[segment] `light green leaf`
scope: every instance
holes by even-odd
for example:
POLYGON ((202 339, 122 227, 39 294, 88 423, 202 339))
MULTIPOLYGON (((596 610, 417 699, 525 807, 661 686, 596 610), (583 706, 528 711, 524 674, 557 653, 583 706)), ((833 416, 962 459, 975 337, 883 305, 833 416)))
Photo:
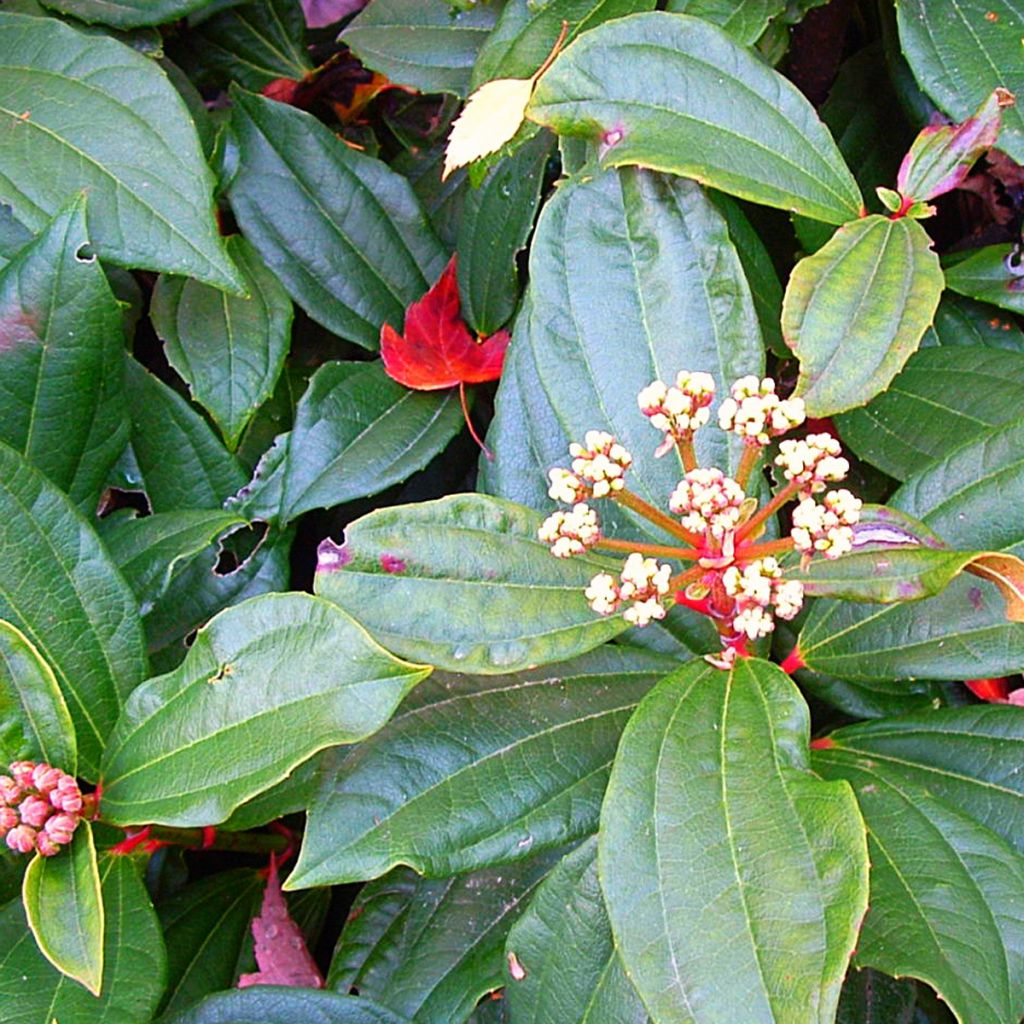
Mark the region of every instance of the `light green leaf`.
POLYGON ((93 782, 97 776, 100 754, 127 695, 144 676, 146 669, 145 649, 134 597, 87 521, 83 519, 67 498, 11 449, 0 443, 0 617, 14 624, 52 668, 76 728, 79 774, 93 782))
POLYGON ((77 749, 73 723, 53 670, 21 631, 10 623, 0 620, 0 764, 5 766, 17 760, 37 760, 56 766, 72 775, 77 772, 77 749))
POLYGON ((128 28, 144 25, 157 25, 178 19, 209 4, 212 0, 41 0, 48 7, 69 14, 82 21, 103 24, 118 28, 128 28))
POLYGON ((286 292, 253 248, 241 235, 229 237, 226 249, 240 270, 249 296, 245 298, 232 296, 188 278, 160 276, 153 293, 150 314, 155 329, 164 343, 168 361, 187 384, 192 398, 207 410, 220 429, 229 450, 234 451, 250 419, 273 392, 288 352, 292 319, 292 304, 286 292))
POLYGON ((12 203, 15 215, 30 228, 40 229, 74 192, 89 189, 88 236, 102 258, 120 265, 185 274, 234 292, 243 286, 217 235, 212 200, 213 178, 203 158, 195 128, 180 96, 152 60, 109 38, 79 32, 59 20, 0 13, 0 118, 10 141, 0 156, 0 188, 12 203))
POLYGON ((237 806, 283 779, 292 769, 323 747, 364 738, 385 723, 405 693, 431 671, 427 668, 402 662, 382 651, 339 607, 310 596, 297 593, 266 595, 227 609, 200 630, 181 667, 136 689, 109 741, 103 763, 103 814, 106 821, 121 824, 155 822, 174 825, 208 825, 224 821, 237 806))
POLYGON ((793 211, 837 225, 858 215, 862 202, 859 189, 829 133, 806 100, 793 85, 713 25, 688 16, 654 12, 597 27, 567 48, 538 82, 527 116, 561 134, 582 135, 602 144, 604 166, 634 164, 689 177, 742 198, 793 211))
POLYGON ((600 617, 590 609, 583 592, 593 575, 615 564, 592 556, 557 560, 535 535, 542 518, 524 507, 478 494, 457 494, 433 502, 379 509, 347 526, 342 547, 328 540, 321 545, 314 590, 354 615, 381 644, 400 655, 460 673, 496 674, 565 659, 599 646, 627 628, 621 616, 600 617))
POLYGON ((783 305, 782 328, 786 342, 800 359, 800 376, 795 393, 804 398, 810 416, 822 417, 862 405, 887 387, 919 345, 926 328, 931 324, 943 286, 943 275, 929 238, 917 222, 907 218, 892 220, 880 215, 872 215, 842 226, 824 247, 798 263, 789 280, 783 305))
POLYGON ((370 349, 378 348, 380 328, 386 321, 397 330, 402 326, 407 305, 419 298, 439 276, 448 257, 431 230, 408 182, 380 161, 349 148, 313 116, 299 109, 235 89, 232 125, 238 137, 241 164, 230 188, 230 202, 245 234, 292 295, 311 317, 335 333, 370 349))
POLYGON ((574 660, 512 676, 436 675, 414 692, 386 727, 350 752, 340 752, 323 771, 321 788, 310 806, 300 858, 287 884, 292 889, 377 877, 397 864, 408 864, 425 875, 440 877, 510 861, 596 832, 602 796, 621 730, 646 690, 677 664, 673 659, 623 646, 606 646, 574 660), (546 764, 544 773, 532 772, 531 765, 546 764))
POLYGON ((599 842, 600 878, 615 938, 628 973, 655 1021, 703 1024, 824 1024, 833 1020, 847 965, 867 903, 867 852, 864 830, 850 787, 822 781, 809 772, 807 750, 809 712, 786 674, 768 663, 747 658, 727 673, 697 661, 663 680, 642 703, 625 730, 605 799, 599 842))
POLYGON ((41 952, 58 971, 83 985, 95 996, 100 996, 104 959, 104 907, 96 853, 90 823, 82 820, 76 829, 71 844, 52 857, 35 856, 24 874, 22 896, 29 927, 41 952))
POLYGON ((1019 257, 1013 264, 1015 249, 1005 244, 985 246, 963 259, 945 268, 946 283, 952 291, 1016 313, 1024 313, 1024 277, 1021 273, 1021 263, 1019 257))
POLYGON ((124 390, 124 361, 120 309, 94 256, 88 256, 84 194, 54 218, 37 240, 24 247, 0 275, 0 436, 91 514, 96 507, 107 474, 127 442, 129 429, 124 390))

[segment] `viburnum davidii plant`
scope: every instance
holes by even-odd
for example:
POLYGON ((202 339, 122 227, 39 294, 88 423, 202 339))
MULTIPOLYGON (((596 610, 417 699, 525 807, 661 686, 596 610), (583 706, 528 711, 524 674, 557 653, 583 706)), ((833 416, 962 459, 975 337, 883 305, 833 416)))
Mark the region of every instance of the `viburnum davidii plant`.
POLYGON ((0 1024, 1019 1024, 1024 1017, 1024 133, 1020 0, 121 0, 0 0, 0 1024))

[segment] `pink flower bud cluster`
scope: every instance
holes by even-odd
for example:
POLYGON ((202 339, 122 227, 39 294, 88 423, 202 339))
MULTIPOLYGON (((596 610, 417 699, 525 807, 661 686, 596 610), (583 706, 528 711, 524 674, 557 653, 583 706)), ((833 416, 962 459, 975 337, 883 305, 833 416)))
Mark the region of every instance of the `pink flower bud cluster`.
POLYGON ((803 400, 799 398, 781 399, 775 392, 775 382, 770 378, 760 379, 752 374, 736 380, 731 389, 731 397, 723 401, 719 409, 718 417, 720 429, 737 434, 748 444, 763 447, 769 444, 772 438, 779 437, 805 421, 805 409, 803 400))
POLYGON ((610 574, 604 573, 596 574, 584 593, 592 609, 602 615, 614 614, 623 603, 633 602, 623 613, 623 618, 633 626, 647 626, 652 620, 665 618, 666 610, 661 600, 669 594, 672 571, 668 564, 659 564, 656 560, 634 552, 626 560, 618 581, 610 574))
POLYGON ((569 449, 572 460, 572 473, 580 480, 590 485, 592 495, 596 498, 607 497, 611 492, 623 489, 625 473, 633 463, 632 455, 607 432, 592 430, 585 433, 585 444, 571 443, 569 449))
POLYGON ((585 503, 578 503, 569 511, 558 510, 544 521, 538 531, 538 537, 541 541, 550 545, 551 553, 559 558, 568 558, 574 555, 580 555, 601 540, 601 533, 597 513, 585 503))
POLYGON ((83 806, 82 794, 75 779, 61 770, 44 763, 21 761, 9 765, 10 775, 0 775, 0 835, 12 851, 27 854, 37 851, 47 858, 57 853, 60 847, 69 843, 80 820, 83 806))
POLYGON ((739 525, 746 496, 741 486, 717 468, 698 468, 688 472, 670 496, 669 505, 672 512, 681 517, 681 525, 691 532, 703 535, 707 532, 715 538, 720 539, 739 525))
POLYGON ((803 606, 803 585, 798 580, 783 580, 781 567, 774 557, 766 557, 752 561, 741 567, 732 565, 722 574, 722 583, 727 594, 734 599, 735 613, 731 622, 735 633, 745 635, 750 641, 766 635, 774 630, 773 616, 768 610, 769 606, 774 606, 774 615, 787 620, 795 617, 803 606))

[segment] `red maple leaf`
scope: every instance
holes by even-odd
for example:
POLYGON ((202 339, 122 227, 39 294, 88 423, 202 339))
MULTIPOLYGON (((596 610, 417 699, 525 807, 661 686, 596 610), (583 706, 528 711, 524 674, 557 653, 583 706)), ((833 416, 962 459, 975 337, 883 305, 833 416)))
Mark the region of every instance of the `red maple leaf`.
POLYGON ((381 355, 387 375, 405 386, 417 390, 438 390, 459 386, 467 424, 476 441, 487 451, 473 430, 465 404, 465 385, 493 381, 500 377, 510 337, 508 330, 501 330, 485 338, 475 338, 462 318, 456 273, 456 258, 454 254, 441 276, 425 295, 407 308, 404 333, 400 334, 387 323, 382 326, 380 339, 381 355))

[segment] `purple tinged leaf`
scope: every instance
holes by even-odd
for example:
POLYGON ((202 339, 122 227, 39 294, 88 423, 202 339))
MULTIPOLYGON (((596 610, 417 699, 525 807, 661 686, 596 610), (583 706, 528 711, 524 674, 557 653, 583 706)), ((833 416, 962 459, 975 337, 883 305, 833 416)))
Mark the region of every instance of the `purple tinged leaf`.
POLYGON ((320 28, 331 25, 366 6, 368 0, 302 0, 302 5, 305 15, 307 26, 311 28, 320 28))

